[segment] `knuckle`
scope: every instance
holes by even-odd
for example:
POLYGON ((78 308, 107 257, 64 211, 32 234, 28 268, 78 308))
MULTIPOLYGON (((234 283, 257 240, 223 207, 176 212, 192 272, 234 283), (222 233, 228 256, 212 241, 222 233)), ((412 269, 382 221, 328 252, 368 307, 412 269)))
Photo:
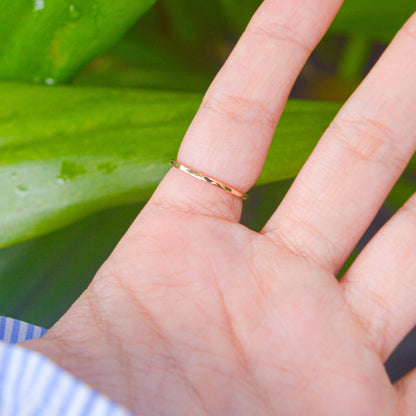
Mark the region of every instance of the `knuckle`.
POLYGON ((217 96, 211 95, 205 97, 201 105, 202 110, 203 109, 209 110, 236 121, 236 122, 251 125, 259 125, 274 129, 277 123, 277 115, 268 109, 264 104, 259 101, 245 97, 226 94, 221 94, 217 96))
POLYGON ((266 22, 258 23, 253 23, 247 27, 246 32, 248 34, 264 37, 275 42, 287 42, 292 44, 304 51, 308 54, 312 53, 313 47, 305 40, 300 38, 299 34, 289 25, 287 24, 270 21, 266 22))
POLYGON ((393 130, 387 124, 375 119, 363 116, 355 116, 347 114, 337 117, 329 126, 328 131, 345 149, 353 154, 357 159, 381 164, 384 166, 401 171, 408 161, 408 158, 404 151, 396 144, 397 139, 393 130))

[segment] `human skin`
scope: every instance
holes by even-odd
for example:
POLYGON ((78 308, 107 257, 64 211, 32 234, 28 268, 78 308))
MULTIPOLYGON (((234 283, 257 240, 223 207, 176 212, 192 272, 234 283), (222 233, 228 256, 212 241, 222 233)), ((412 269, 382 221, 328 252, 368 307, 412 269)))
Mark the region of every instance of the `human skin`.
MULTIPOLYGON (((375 215, 416 149, 416 15, 404 26, 375 67, 332 122, 283 201, 259 234, 239 224, 242 200, 172 168, 84 293, 43 338, 23 343, 25 347, 42 353, 93 387, 139 415, 231 415, 408 416, 416 414, 416 372, 411 373, 392 386, 384 368, 385 360, 416 322, 416 255, 416 196, 412 197, 368 244, 340 282, 335 276, 375 215)), ((180 147, 178 160, 245 193, 254 184, 262 168, 276 126, 297 75, 341 6, 341 0, 265 0, 207 93, 180 147)))

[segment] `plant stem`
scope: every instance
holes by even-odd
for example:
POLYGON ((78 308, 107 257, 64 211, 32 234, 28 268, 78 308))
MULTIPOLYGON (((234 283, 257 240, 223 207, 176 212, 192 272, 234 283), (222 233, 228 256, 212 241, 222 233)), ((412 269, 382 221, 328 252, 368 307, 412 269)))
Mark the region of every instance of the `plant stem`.
POLYGON ((350 36, 348 39, 339 63, 338 72, 339 77, 346 80, 356 80, 362 77, 367 60, 371 45, 368 39, 361 36, 350 36))

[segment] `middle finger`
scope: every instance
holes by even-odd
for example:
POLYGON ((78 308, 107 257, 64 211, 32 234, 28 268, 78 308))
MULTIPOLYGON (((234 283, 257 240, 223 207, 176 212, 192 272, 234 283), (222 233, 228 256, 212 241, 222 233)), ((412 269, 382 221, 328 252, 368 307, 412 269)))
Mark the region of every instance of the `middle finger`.
MULTIPOLYGON (((310 53, 324 34, 343 0, 264 0, 250 22, 246 30, 227 61, 207 91, 201 106, 183 140, 178 157, 181 163, 244 193, 254 184, 262 168, 276 126, 292 86, 310 53)), ((210 214, 219 217, 239 221, 242 202, 218 189, 172 169, 162 182, 153 200, 167 200, 190 211, 210 214)))
POLYGON ((318 144, 283 201, 262 232, 277 242, 291 248, 294 252, 315 262, 334 273, 338 271, 372 220, 415 151, 416 143, 416 58, 416 13, 402 29, 366 79, 344 106, 318 144))

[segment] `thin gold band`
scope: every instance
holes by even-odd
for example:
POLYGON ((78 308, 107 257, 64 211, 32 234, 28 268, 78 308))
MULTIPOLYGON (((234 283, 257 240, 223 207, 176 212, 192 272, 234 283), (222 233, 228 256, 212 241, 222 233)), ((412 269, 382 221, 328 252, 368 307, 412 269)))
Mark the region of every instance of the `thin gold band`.
POLYGON ((171 160, 170 165, 176 168, 185 173, 190 175, 195 178, 206 182, 219 188, 227 192, 244 200, 248 199, 248 195, 241 192, 212 178, 205 175, 197 171, 182 164, 175 160, 171 160))

